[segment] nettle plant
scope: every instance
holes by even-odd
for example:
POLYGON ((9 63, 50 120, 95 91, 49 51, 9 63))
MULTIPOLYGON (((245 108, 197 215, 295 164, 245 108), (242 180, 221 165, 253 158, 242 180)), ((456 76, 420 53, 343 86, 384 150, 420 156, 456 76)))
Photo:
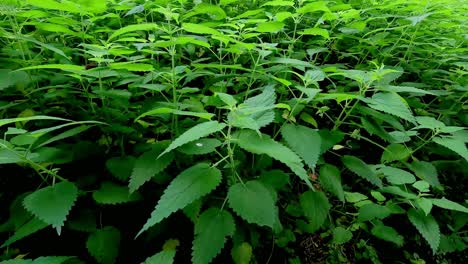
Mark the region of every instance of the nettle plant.
MULTIPOLYGON (((11 0, 2 7, 1 51, 0 110, 0 169, 28 174, 32 168, 31 184, 4 194, 11 201, 8 219, 0 227, 6 235, 4 260, 22 253, 12 248, 53 227, 62 239, 76 232, 85 240, 87 252, 98 263, 117 263, 133 242, 144 246, 159 242, 148 250, 154 256, 133 256, 129 261, 144 260, 143 264, 183 262, 201 263, 233 262, 237 264, 274 262, 276 258, 288 263, 381 261, 389 247, 413 262, 417 260, 416 252, 427 257, 466 249, 466 206, 453 201, 466 199, 463 188, 455 186, 465 174, 468 160, 466 120, 466 65, 460 57, 465 50, 461 15, 441 0, 422 5, 419 1, 339 1, 335 2, 317 1, 101 1, 11 0), (170 222, 182 223, 181 232, 171 229, 170 222), (156 205, 150 215, 143 212, 156 205), (137 216, 128 207, 137 207, 137 216), (132 221, 117 222, 126 217, 132 221)), ((39 257, 33 260, 13 259, 1 263, 75 263, 80 261, 70 257, 39 257)))

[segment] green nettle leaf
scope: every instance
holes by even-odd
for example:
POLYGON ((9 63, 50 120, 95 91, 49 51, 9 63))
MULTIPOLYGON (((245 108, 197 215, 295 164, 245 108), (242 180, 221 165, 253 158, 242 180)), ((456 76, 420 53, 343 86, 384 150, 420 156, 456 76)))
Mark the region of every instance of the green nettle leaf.
POLYGON ((275 202, 268 188, 258 181, 249 181, 244 184, 242 183, 237 183, 229 188, 228 197, 228 203, 231 209, 241 217, 248 222, 257 224, 261 226, 267 226, 273 228, 275 221, 275 215, 276 211, 275 206, 275 202))
POLYGON ((130 180, 128 185, 130 193, 134 192, 146 182, 148 181, 157 174, 163 171, 166 167, 170 165, 174 159, 174 153, 169 153, 163 157, 157 158, 162 152, 162 150, 159 146, 151 150, 144 153, 135 161, 133 169, 130 180))
POLYGON ((93 192, 93 197, 96 202, 100 204, 114 204, 112 205, 123 203, 131 202, 136 201, 141 199, 141 195, 138 193, 129 193, 127 186, 121 186, 111 182, 102 182, 100 189, 93 192))
POLYGON ((273 121, 275 116, 274 112, 276 96, 274 91, 273 86, 267 86, 260 94, 253 97, 249 98, 232 110, 228 115, 228 120, 229 124, 235 127, 244 128, 255 130, 259 133, 259 129, 269 124, 273 121))
POLYGON ((174 263, 174 259, 176 254, 176 250, 164 250, 146 259, 142 264, 172 264, 174 263))
POLYGON ((372 203, 368 203, 370 204, 366 204, 361 207, 360 208, 358 212, 358 220, 362 222, 372 220, 376 218, 381 219, 383 219, 387 217, 391 214, 391 210, 385 206, 380 205, 372 203))
POLYGON ((301 159, 292 151, 288 148, 281 144, 275 141, 269 136, 264 134, 258 135, 253 131, 249 130, 243 130, 239 132, 234 134, 233 137, 238 139, 237 142, 240 147, 245 150, 255 154, 265 154, 285 164, 311 188, 313 188, 307 173, 304 169, 301 159))
POLYGON ((395 93, 377 93, 372 96, 372 99, 363 99, 368 105, 370 107, 377 110, 394 115, 403 119, 411 122, 415 122, 415 119, 406 101, 402 97, 395 93))
POLYGON ((226 127, 226 124, 215 121, 208 121, 210 122, 205 122, 197 125, 189 129, 182 134, 171 143, 168 148, 161 153, 158 157, 159 158, 165 154, 183 145, 214 133, 220 131, 226 127))
POLYGON ((300 34, 305 35, 321 36, 327 39, 329 39, 330 38, 329 33, 327 30, 320 28, 307 28, 309 29, 305 29, 301 32, 299 32, 300 34))
POLYGON ((224 246, 226 241, 226 237, 233 235, 235 230, 235 223, 231 214, 224 210, 222 211, 218 208, 211 208, 202 213, 195 227, 195 238, 193 242, 192 264, 206 264, 211 262, 215 256, 219 254, 224 246))
POLYGON ((342 227, 337 227, 333 229, 333 238, 332 243, 340 245, 345 243, 351 240, 353 235, 352 236, 352 232, 342 227))
POLYGON ((232 248, 231 253, 232 258, 235 264, 249 264, 252 258, 253 254, 252 246, 248 243, 244 242, 232 248))
POLYGON ((378 238, 395 244, 399 247, 403 246, 404 240, 403 236, 400 235, 394 228, 386 226, 382 224, 378 224, 373 227, 371 231, 372 235, 373 235, 378 238))
POLYGON ((222 35, 222 33, 217 30, 214 29, 204 25, 189 23, 183 23, 182 26, 183 29, 188 32, 198 34, 205 34, 218 35, 222 35))
POLYGON ((430 199, 431 202, 438 207, 450 210, 458 211, 466 213, 468 213, 468 208, 467 208, 460 204, 449 200, 445 198, 441 198, 443 199, 430 199))
POLYGON ((427 215, 431 212, 433 205, 433 204, 430 199, 428 199, 423 197, 415 200, 415 201, 417 204, 425 213, 427 215))
POLYGON ((190 155, 201 155, 210 153, 215 151, 217 147, 218 147, 222 144, 219 140, 211 138, 203 138, 205 139, 201 139, 193 141, 183 145, 177 149, 179 151, 185 154, 190 155))
POLYGON ((436 168, 431 163, 424 161, 415 161, 409 165, 409 168, 414 172, 417 177, 427 182, 432 186, 436 187, 440 187, 441 185, 438 178, 438 174, 436 168))
POLYGON ((439 121, 432 117, 428 116, 418 116, 417 115, 416 120, 419 125, 413 128, 414 129, 429 129, 433 130, 438 129, 445 127, 445 125, 443 122, 439 121))
POLYGON ((366 200, 369 198, 367 196, 357 192, 344 192, 345 198, 346 201, 350 203, 355 203, 366 200))
POLYGON ((381 180, 377 175, 365 162, 358 158, 353 156, 346 155, 342 157, 342 161, 345 166, 350 170, 356 174, 361 177, 380 188, 382 187, 382 182, 381 180))
POLYGON ((164 192, 151 216, 137 235, 138 236, 151 227, 178 210, 183 208, 197 199, 209 193, 219 185, 221 181, 221 173, 217 168, 211 167, 205 163, 199 163, 185 170, 176 177, 169 185, 164 192))
POLYGON ((430 246, 434 254, 436 253, 439 246, 440 240, 440 235, 439 226, 437 222, 432 215, 425 215, 424 212, 411 208, 408 212, 408 217, 410 221, 416 228, 428 243, 430 246))
POLYGON ((48 224, 34 217, 23 225, 18 228, 13 235, 6 240, 1 246, 0 248, 6 247, 24 238, 45 228, 50 224, 48 224))
POLYGON ((395 161, 403 161, 408 158, 411 154, 411 150, 407 147, 405 145, 399 144, 390 144, 385 150, 382 155, 381 158, 381 162, 383 163, 395 161))
POLYGON ((315 231, 319 229, 324 223, 327 218, 329 210, 330 210, 331 206, 326 196, 323 192, 309 190, 300 196, 300 204, 302 208, 305 217, 307 217, 310 221, 310 228, 315 231))
POLYGON ((142 31, 146 31, 157 30, 161 27, 158 24, 154 23, 141 23, 143 24, 139 24, 126 26, 117 30, 113 32, 111 36, 109 36, 108 41, 109 41, 123 34, 130 33, 128 32, 142 31))
POLYGON ((462 157, 468 162, 468 149, 466 146, 465 142, 462 141, 452 137, 436 137, 432 140, 440 145, 445 147, 460 155, 462 157))
POLYGON ((277 32, 283 29, 285 25, 283 22, 275 21, 270 21, 268 22, 261 23, 256 27, 256 31, 264 33, 272 33, 277 32))
POLYGON ((270 171, 265 171, 259 176, 258 180, 265 184, 270 186, 274 188, 275 190, 279 190, 289 183, 289 175, 284 172, 280 170, 272 170, 270 171))
POLYGON ((410 173, 404 170, 387 166, 378 169, 378 173, 381 173, 386 177, 387 181, 393 184, 398 185, 406 184, 410 184, 415 183, 416 179, 413 174, 410 173))
POLYGON ((61 234, 61 228, 64 224, 65 220, 76 200, 78 196, 78 189, 73 183, 64 181, 51 186, 45 187, 34 192, 25 197, 23 204, 26 209, 34 215, 46 223, 51 225, 56 228, 58 233, 61 234))
MULTIPOLYGON (((139 63, 133 63, 123 62, 121 63, 113 63, 109 64, 109 67, 112 69, 122 69, 130 71, 141 72, 146 72, 154 70, 154 69, 153 65, 149 64, 139 63)), ((122 90, 117 90, 120 91, 122 90)))
POLYGON ((325 189, 333 194, 338 197, 340 201, 344 202, 345 200, 344 193, 342 185, 341 180, 340 170, 335 166, 328 164, 324 164, 320 169, 319 176, 319 180, 321 184, 325 189))
POLYGON ((120 244, 121 235, 119 230, 111 226, 107 226, 102 229, 98 230, 91 234, 89 236, 86 243, 86 246, 90 255, 94 257, 98 263, 105 264, 111 264, 115 263, 118 255, 120 244))
POLYGON ((281 130, 282 135, 285 140, 292 150, 300 156, 311 169, 315 169, 315 166, 318 160, 320 155, 321 143, 321 139, 318 131, 309 128, 304 126, 297 125, 287 124, 281 130))
POLYGON ((106 168, 110 171, 113 176, 120 180, 125 181, 131 176, 134 165, 136 160, 135 157, 131 156, 127 156, 123 157, 115 157, 110 159, 106 161, 106 168))

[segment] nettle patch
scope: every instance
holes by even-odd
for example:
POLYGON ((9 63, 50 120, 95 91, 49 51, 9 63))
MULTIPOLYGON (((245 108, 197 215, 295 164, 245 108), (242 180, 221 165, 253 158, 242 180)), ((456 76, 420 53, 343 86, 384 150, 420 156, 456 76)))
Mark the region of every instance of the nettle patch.
POLYGON ((348 263, 363 262, 460 263, 466 258, 467 197, 465 191, 468 164, 466 30, 466 8, 460 0, 408 1, 316 1, 308 0, 250 1, 228 0, 211 1, 167 0, 144 1, 84 0, 4 0, 0 5, 0 173, 2 209, 0 215, 1 263, 196 263, 348 263))

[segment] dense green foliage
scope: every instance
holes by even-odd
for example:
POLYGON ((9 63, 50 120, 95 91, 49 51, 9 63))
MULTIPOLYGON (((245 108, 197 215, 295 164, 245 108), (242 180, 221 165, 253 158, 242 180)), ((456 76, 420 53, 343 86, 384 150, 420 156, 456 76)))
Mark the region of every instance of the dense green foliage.
POLYGON ((105 263, 200 263, 466 263, 468 207, 465 183, 468 175, 468 125, 467 2, 460 0, 346 0, 326 1, 306 0, 129 0, 1 0, 0 5, 0 181, 0 263, 105 263))

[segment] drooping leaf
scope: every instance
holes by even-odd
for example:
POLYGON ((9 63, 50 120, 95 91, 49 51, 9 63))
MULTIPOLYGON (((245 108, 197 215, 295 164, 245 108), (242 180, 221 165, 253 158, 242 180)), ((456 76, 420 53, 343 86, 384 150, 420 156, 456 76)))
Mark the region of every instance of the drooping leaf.
POLYGON ((90 234, 87 240, 86 245, 89 253, 95 258, 98 263, 103 264, 112 264, 116 263, 118 255, 120 244, 121 235, 119 230, 111 226, 107 226, 90 234))
POLYGON ((309 29, 305 29, 301 32, 299 32, 300 34, 305 35, 321 36, 326 39, 328 39, 330 38, 329 33, 327 30, 320 28, 307 28, 309 29))
POLYGON ((143 24, 130 25, 126 26, 115 31, 109 36, 108 41, 110 41, 115 38, 123 34, 130 33, 128 32, 142 31, 146 31, 157 30, 161 27, 158 24, 154 23, 141 23, 143 24))
POLYGON ((371 99, 367 99, 363 100, 368 104, 368 106, 376 110, 391 114, 403 119, 411 122, 415 122, 415 119, 406 101, 402 97, 395 93, 375 93, 371 99))
POLYGON ((141 199, 140 194, 136 193, 129 193, 129 189, 125 186, 121 186, 111 182, 102 182, 100 189, 93 192, 93 197, 96 202, 100 204, 111 204, 113 205, 123 203, 132 202, 141 199))
POLYGON ((389 144, 391 145, 387 146, 381 157, 381 162, 383 163, 395 161, 403 161, 408 158, 411 154, 411 150, 409 148, 402 144, 389 144))
POLYGON ((158 146, 151 150, 144 153, 135 161, 133 169, 128 186, 130 193, 134 192, 146 182, 148 181, 157 174, 163 171, 166 167, 170 165, 174 159, 174 153, 169 153, 163 157, 157 158, 162 152, 162 148, 158 146))
POLYGON ((441 208, 443 208, 449 210, 459 211, 461 212, 468 213, 468 208, 460 204, 449 200, 445 198, 441 198, 443 199, 430 199, 431 202, 435 205, 441 208))
POLYGON ((236 141, 241 148, 252 153, 257 154, 265 154, 285 164, 311 188, 313 187, 306 172, 303 167, 301 159, 292 151, 288 148, 270 138, 268 135, 262 134, 261 137, 253 131, 247 130, 243 130, 234 134, 233 137, 239 139, 236 141))
POLYGON ((315 169, 315 166, 318 160, 320 155, 321 145, 321 139, 318 131, 308 128, 304 126, 297 125, 287 124, 281 130, 282 135, 285 140, 292 150, 300 156, 311 169, 315 169))
POLYGON ((24 224, 17 229, 14 234, 5 241, 0 248, 6 247, 22 239, 43 229, 50 225, 34 217, 24 224))
POLYGON ((209 135, 214 133, 220 131, 226 127, 226 124, 215 121, 208 121, 210 122, 205 122, 197 125, 189 129, 182 134, 171 143, 168 148, 161 153, 158 157, 159 159, 163 155, 185 144, 209 135))
POLYGON ((228 193, 228 203, 231 209, 241 217, 248 222, 257 224, 261 226, 267 226, 272 228, 275 221, 275 215, 276 211, 275 206, 275 202, 269 190, 259 181, 249 181, 244 184, 238 183, 230 187, 228 193))
POLYGON ((217 168, 211 167, 205 163, 198 163, 179 174, 169 185, 164 192, 151 216, 137 235, 138 236, 149 228, 156 224, 174 212, 183 208, 197 199, 209 193, 217 187, 221 181, 221 173, 217 168))
POLYGON ((427 182, 432 186, 436 187, 440 187, 441 185, 439 181, 438 176, 437 169, 431 163, 424 161, 415 161, 410 164, 409 163, 409 168, 414 172, 417 177, 427 182))
POLYGON ((397 168, 386 166, 378 169, 378 172, 383 174, 390 183, 397 185, 407 184, 411 184, 415 182, 416 178, 410 173, 404 170, 397 168))
POLYGON ((429 244, 434 254, 436 253, 439 246, 440 240, 440 233, 438 224, 432 215, 425 215, 424 212, 412 208, 408 210, 408 217, 410 221, 429 244))
POLYGON ((76 200, 78 196, 78 189, 73 183, 64 181, 51 186, 45 187, 34 192, 25 197, 23 204, 28 211, 46 223, 51 225, 56 228, 58 233, 61 234, 61 228, 64 224, 65 220, 76 200))
POLYGON ((106 167, 111 173, 114 177, 120 180, 125 181, 131 176, 133 168, 136 160, 135 157, 131 156, 126 156, 122 157, 115 157, 111 158, 106 161, 106 167))
POLYGON ((224 246, 226 241, 226 237, 234 235, 235 225, 232 215, 227 210, 220 211, 220 209, 212 207, 214 208, 207 209, 200 217, 195 225, 195 237, 193 244, 192 263, 197 264, 206 264, 211 262, 216 255, 218 255, 224 246))
POLYGON ((319 229, 324 223, 327 218, 329 211, 331 207, 326 196, 323 192, 309 190, 301 195, 299 199, 300 199, 300 204, 302 208, 304 214, 309 220, 311 225, 311 229, 315 231, 319 229))
POLYGON ((352 236, 352 232, 342 227, 337 227, 333 229, 333 238, 332 243, 340 245, 345 243, 351 240, 353 235, 352 236))
POLYGON ((342 187, 340 171, 337 167, 329 164, 325 164, 320 168, 319 179, 320 182, 325 189, 333 194, 338 197, 340 201, 345 202, 343 187, 342 187))
POLYGON ((424 212, 427 216, 431 211, 433 206, 433 204, 430 199, 429 199, 422 197, 415 200, 416 203, 424 212))
POLYGON ((228 121, 230 125, 241 128, 246 128, 250 129, 255 130, 259 133, 259 129, 269 124, 273 121, 274 117, 274 112, 276 96, 274 90, 272 86, 267 86, 261 93, 255 96, 249 98, 239 105, 228 114, 228 121))
POLYGON ((176 250, 164 250, 146 259, 142 264, 172 264, 174 263, 174 259, 176 254, 176 250))
POLYGON ((277 32, 283 29, 285 25, 283 22, 275 21, 268 21, 270 22, 265 22, 261 23, 256 27, 256 31, 264 33, 272 33, 277 32))
POLYGON ((198 34, 204 34, 219 35, 223 35, 219 31, 210 27, 204 25, 191 23, 183 23, 182 26, 183 29, 188 32, 198 34))
POLYGON ((394 228, 381 224, 377 224, 379 225, 376 225, 372 228, 371 233, 378 238, 395 244, 399 247, 403 246, 404 239, 394 228))
POLYGON ((34 259, 36 260, 28 259, 20 259, 20 258, 2 261, 0 261, 0 264, 60 264, 64 263, 73 258, 74 257, 64 256, 49 256, 47 257, 41 257, 34 259))
MULTIPOLYGON (((154 70, 154 69, 153 65, 150 64, 138 63, 118 62, 120 63, 113 63, 109 64, 109 67, 112 69, 124 69, 133 72, 133 71, 138 72, 146 72, 154 70)), ((119 91, 121 90, 116 90, 119 91)))
POLYGON ((358 158, 353 156, 346 155, 342 157, 342 161, 345 166, 354 173, 380 188, 382 187, 382 182, 381 180, 371 168, 365 162, 358 158))
POLYGON ((358 215, 358 220, 363 222, 372 220, 376 218, 379 219, 383 219, 387 217, 391 214, 391 210, 384 206, 373 203, 368 203, 370 204, 366 204, 359 208, 358 215))
POLYGON ((468 149, 466 146, 465 142, 464 142, 453 137, 434 137, 433 141, 440 145, 445 147, 460 155, 462 157, 468 162, 468 149))

